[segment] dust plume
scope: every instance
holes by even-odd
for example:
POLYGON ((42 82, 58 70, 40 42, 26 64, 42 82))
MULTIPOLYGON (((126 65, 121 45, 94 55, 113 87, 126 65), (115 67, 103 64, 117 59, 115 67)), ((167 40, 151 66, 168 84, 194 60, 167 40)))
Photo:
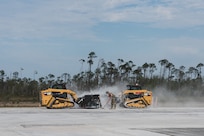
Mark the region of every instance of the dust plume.
MULTIPOLYGON (((204 101, 202 96, 198 94, 197 95, 191 94, 189 94, 189 89, 185 88, 183 88, 178 91, 168 90, 164 87, 158 87, 151 91, 153 91, 153 106, 156 107, 197 107, 204 106, 204 101)), ((198 92, 197 90, 196 92, 198 92)))
MULTIPOLYGON (((166 89, 166 87, 160 87, 162 86, 147 90, 152 91, 153 95, 152 106, 151 105, 152 108, 157 107, 199 107, 204 106, 204 100, 202 96, 202 95, 197 94, 191 95, 189 89, 185 88, 182 88, 182 89, 178 91, 170 90, 166 89)), ((101 103, 103 108, 110 108, 110 100, 108 103, 108 99, 109 99, 106 93, 106 91, 108 91, 114 94, 115 94, 116 97, 120 98, 122 91, 126 90, 126 85, 118 84, 119 85, 111 86, 104 86, 94 90, 92 90, 88 92, 77 92, 77 94, 80 98, 81 97, 85 95, 90 95, 99 94, 100 96, 101 103)), ((122 108, 118 105, 121 103, 117 103, 117 108, 122 108)), ((199 91, 194 91, 197 92, 199 91)))

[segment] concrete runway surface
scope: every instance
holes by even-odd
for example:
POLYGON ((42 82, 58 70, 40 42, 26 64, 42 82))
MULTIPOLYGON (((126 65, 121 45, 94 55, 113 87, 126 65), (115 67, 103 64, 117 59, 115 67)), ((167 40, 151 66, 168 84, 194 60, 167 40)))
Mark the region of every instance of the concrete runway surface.
POLYGON ((0 108, 0 135, 3 136, 135 136, 139 135, 146 136, 204 136, 204 108, 200 107, 190 108, 192 107, 183 107, 185 108, 173 107, 169 108, 165 107, 158 108, 138 109, 122 109, 122 108, 114 110, 106 109, 48 109, 41 107, 37 108, 0 108))

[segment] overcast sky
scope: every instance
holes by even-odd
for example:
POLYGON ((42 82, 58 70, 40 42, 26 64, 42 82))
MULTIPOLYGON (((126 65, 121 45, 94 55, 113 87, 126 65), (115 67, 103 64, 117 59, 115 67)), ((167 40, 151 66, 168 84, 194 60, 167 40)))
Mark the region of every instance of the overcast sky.
MULTIPOLYGON (((132 60, 136 66, 140 66, 145 63, 154 63, 159 66, 158 60, 166 59, 174 64, 177 68, 182 65, 187 67, 192 66, 196 67, 197 63, 204 63, 204 0, 0 0, 0 70, 4 70, 8 76, 15 71, 21 72, 23 77, 34 77, 34 71, 38 71, 37 77, 46 76, 51 73, 58 77, 63 73, 68 73, 72 75, 79 73, 82 65, 79 60, 83 59, 87 60, 88 54, 92 51, 96 53, 97 58, 93 59, 96 65, 102 57, 106 62, 111 61, 117 65, 117 59, 122 59, 126 61, 132 60), (24 70, 20 70, 22 67, 24 70)), ((88 70, 88 64, 84 62, 83 70, 88 70)))

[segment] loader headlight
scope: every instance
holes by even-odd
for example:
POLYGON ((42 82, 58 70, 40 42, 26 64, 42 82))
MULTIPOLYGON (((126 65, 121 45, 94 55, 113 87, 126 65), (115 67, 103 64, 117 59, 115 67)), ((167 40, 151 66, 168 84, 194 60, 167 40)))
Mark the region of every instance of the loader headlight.
POLYGON ((45 92, 44 95, 51 95, 51 92, 45 92))
POLYGON ((148 96, 148 93, 144 93, 144 96, 148 96))

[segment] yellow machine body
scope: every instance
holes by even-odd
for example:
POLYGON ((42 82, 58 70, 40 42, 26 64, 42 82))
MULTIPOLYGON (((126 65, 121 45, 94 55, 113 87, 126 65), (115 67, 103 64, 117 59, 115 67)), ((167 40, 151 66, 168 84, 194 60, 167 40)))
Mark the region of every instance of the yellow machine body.
POLYGON ((122 96, 122 105, 127 108, 144 108, 150 106, 152 103, 152 92, 147 90, 144 90, 140 87, 135 86, 131 85, 127 85, 128 89, 123 91, 122 96))
POLYGON ((48 108, 53 109, 53 108, 56 109, 70 107, 74 107, 74 102, 76 102, 78 98, 77 97, 76 93, 74 91, 65 89, 57 89, 49 88, 45 90, 43 90, 40 92, 41 102, 41 106, 44 106, 48 108))

